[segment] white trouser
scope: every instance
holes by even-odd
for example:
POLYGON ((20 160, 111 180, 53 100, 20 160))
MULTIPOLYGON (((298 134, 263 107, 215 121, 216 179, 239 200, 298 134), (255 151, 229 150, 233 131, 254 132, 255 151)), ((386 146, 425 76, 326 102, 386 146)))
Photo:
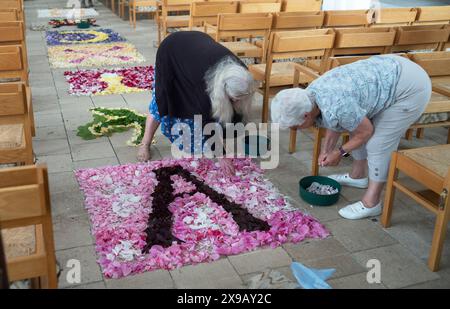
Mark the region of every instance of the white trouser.
POLYGON ((394 103, 371 119, 374 129, 374 133, 367 143, 352 152, 353 158, 357 160, 368 159, 369 179, 378 182, 385 182, 387 179, 390 161, 392 152, 397 150, 400 140, 410 126, 417 121, 425 109, 431 97, 432 88, 430 79, 425 71, 417 64, 405 58, 399 56, 387 55, 390 57, 395 57, 401 62, 401 72, 396 90, 394 103))

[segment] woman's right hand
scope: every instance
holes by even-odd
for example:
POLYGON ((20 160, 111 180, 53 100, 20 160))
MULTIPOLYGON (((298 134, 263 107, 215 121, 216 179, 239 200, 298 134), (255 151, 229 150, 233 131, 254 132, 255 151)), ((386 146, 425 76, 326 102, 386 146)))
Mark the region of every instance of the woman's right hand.
POLYGON ((320 153, 318 160, 319 167, 320 166, 322 166, 323 162, 326 161, 328 154, 329 153, 320 153))

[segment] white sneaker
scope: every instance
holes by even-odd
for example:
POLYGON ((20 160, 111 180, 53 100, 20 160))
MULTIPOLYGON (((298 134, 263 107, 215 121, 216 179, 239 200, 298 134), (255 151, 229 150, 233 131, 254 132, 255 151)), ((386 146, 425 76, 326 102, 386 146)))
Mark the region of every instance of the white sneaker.
POLYGON ((372 208, 368 208, 364 206, 364 204, 360 201, 353 204, 351 204, 339 210, 339 213, 343 218, 353 220, 361 219, 369 217, 376 216, 380 215, 382 211, 382 206, 381 202, 376 205, 376 206, 372 208))
POLYGON ((336 181, 342 185, 358 188, 364 189, 368 188, 368 182, 369 182, 368 178, 355 179, 351 178, 349 174, 348 173, 346 174, 335 174, 327 176, 328 177, 336 181))

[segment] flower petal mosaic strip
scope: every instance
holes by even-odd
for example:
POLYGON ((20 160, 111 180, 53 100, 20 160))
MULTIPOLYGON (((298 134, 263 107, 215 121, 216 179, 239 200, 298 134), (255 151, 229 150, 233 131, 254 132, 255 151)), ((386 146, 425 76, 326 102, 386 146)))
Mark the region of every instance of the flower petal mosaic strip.
POLYGON ((92 8, 70 9, 59 9, 56 8, 52 9, 39 9, 37 10, 38 14, 38 18, 65 18, 72 19, 74 18, 79 19, 83 18, 88 17, 98 16, 99 15, 97 11, 96 10, 92 8))
POLYGON ((109 43, 107 44, 73 45, 67 46, 54 46, 48 48, 49 60, 50 63, 53 68, 69 68, 81 66, 89 67, 96 66, 106 66, 121 65, 131 63, 137 63, 145 61, 145 59, 131 43, 109 43))
POLYGON ((156 160, 149 163, 84 169, 76 171, 76 177, 85 196, 85 205, 90 216, 99 262, 106 277, 117 278, 137 273, 158 269, 172 269, 186 265, 214 261, 225 255, 232 255, 253 250, 262 246, 276 247, 287 242, 297 243, 307 238, 323 238, 329 235, 328 231, 314 218, 292 207, 289 202, 263 175, 262 171, 249 159, 235 160, 236 177, 225 177, 214 161, 207 159, 156 160))
POLYGON ((69 85, 69 94, 74 95, 87 95, 85 96, 94 95, 121 94, 126 93, 139 92, 151 90, 154 78, 154 68, 151 66, 136 66, 136 67, 113 69, 98 69, 86 70, 66 71, 64 74, 69 85))
POLYGON ((115 42, 124 42, 125 40, 120 34, 110 29, 97 29, 95 30, 75 30, 53 31, 46 31, 46 37, 47 45, 52 46, 59 45, 82 44, 110 43, 115 42))

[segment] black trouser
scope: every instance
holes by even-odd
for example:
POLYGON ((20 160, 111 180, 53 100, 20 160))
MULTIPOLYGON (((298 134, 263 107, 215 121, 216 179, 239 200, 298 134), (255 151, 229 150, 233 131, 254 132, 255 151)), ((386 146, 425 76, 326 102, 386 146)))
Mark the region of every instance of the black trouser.
POLYGON ((93 0, 87 0, 88 1, 88 5, 86 5, 86 0, 82 0, 81 1, 81 7, 91 7, 95 6, 93 4, 93 0))

